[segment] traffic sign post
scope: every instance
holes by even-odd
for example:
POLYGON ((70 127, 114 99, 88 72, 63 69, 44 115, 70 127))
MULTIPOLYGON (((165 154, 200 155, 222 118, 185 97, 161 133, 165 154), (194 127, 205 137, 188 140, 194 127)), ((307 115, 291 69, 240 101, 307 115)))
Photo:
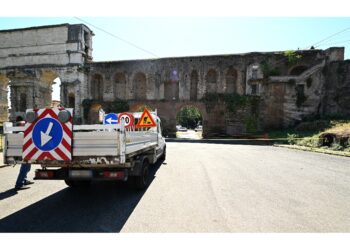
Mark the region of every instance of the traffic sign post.
POLYGON ((105 115, 103 120, 103 124, 118 124, 118 115, 115 113, 108 113, 110 114, 105 115))
POLYGON ((145 108, 143 113, 142 113, 141 117, 136 125, 136 128, 142 128, 155 127, 157 126, 156 123, 152 117, 149 111, 145 108))
POLYGON ((132 128, 130 127, 134 126, 134 121, 135 123, 134 116, 130 113, 125 112, 120 114, 119 113, 118 123, 121 123, 122 120, 124 120, 125 128, 132 128))
POLYGON ((50 151, 54 149, 59 145, 62 140, 63 134, 63 129, 60 123, 56 120, 52 118, 43 118, 36 123, 33 129, 32 139, 35 146, 42 151, 50 151))
MULTIPOLYGON (((71 154, 72 130, 72 115, 67 122, 61 122, 58 118, 58 113, 64 109, 52 108, 54 109, 49 109, 29 110, 29 112, 36 112, 37 117, 34 121, 26 123, 24 132, 23 147, 23 151, 22 156, 23 160, 29 162, 35 160, 47 160, 70 161, 72 157, 71 154)), ((73 109, 65 109, 72 114, 73 109)))

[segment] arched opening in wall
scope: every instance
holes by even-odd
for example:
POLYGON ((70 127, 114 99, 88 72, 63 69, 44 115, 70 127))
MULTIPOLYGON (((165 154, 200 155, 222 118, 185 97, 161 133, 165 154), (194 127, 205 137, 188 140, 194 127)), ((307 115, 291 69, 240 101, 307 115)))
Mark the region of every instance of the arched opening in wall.
POLYGON ((114 97, 124 100, 127 99, 126 96, 126 77, 124 73, 117 73, 114 77, 114 97))
POLYGON ((92 77, 90 87, 91 95, 92 99, 100 101, 103 101, 103 94, 104 90, 103 77, 99 74, 94 74, 92 77))
POLYGON ((293 68, 290 70, 289 76, 290 75, 296 75, 296 76, 300 75, 309 68, 305 67, 307 66, 297 66, 293 68))
POLYGON ((12 81, 9 81, 9 83, 7 87, 7 96, 8 110, 8 114, 10 113, 12 108, 11 97, 11 93, 10 82, 12 81))
POLYGON ((67 107, 70 108, 74 108, 75 106, 75 94, 73 93, 69 93, 68 96, 68 103, 67 107))
POLYGON ((198 74, 196 70, 194 70, 191 72, 190 89, 190 100, 192 101, 196 101, 197 99, 198 83, 198 74))
POLYGON ((225 92, 229 94, 236 93, 237 91, 237 85, 236 87, 237 79, 237 71, 234 69, 232 68, 228 70, 226 74, 226 88, 225 92))
POLYGON ((203 123, 203 119, 202 115, 200 111, 197 107, 189 105, 183 107, 177 112, 176 117, 176 136, 177 138, 198 139, 202 139, 203 123))
POLYGON ((52 86, 52 97, 51 106, 54 107, 59 107, 61 104, 61 87, 62 85, 61 80, 58 76, 56 79, 54 79, 52 86))
POLYGON ((146 77, 144 73, 139 72, 134 76, 133 81, 133 86, 136 100, 146 100, 147 94, 147 90, 146 77))
POLYGON ((217 73, 214 69, 210 69, 207 73, 206 78, 206 83, 207 93, 216 93, 217 89, 217 73))
POLYGON ((53 104, 54 102, 57 106, 60 101, 60 96, 61 80, 58 75, 58 72, 52 69, 41 69, 43 70, 39 70, 40 76, 40 84, 35 84, 34 91, 34 102, 33 104, 29 102, 27 103, 31 106, 27 108, 31 108, 36 107, 39 108, 43 108, 55 106, 53 104))

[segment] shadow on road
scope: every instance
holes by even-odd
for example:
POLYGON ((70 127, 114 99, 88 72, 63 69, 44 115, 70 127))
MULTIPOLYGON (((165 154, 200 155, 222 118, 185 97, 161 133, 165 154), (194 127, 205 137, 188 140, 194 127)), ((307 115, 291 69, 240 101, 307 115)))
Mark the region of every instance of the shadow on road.
POLYGON ((14 188, 8 190, 4 192, 1 192, 0 195, 0 200, 2 200, 10 197, 17 194, 18 193, 16 189, 14 188))
MULTIPOLYGON (((148 190, 139 191, 128 187, 127 183, 95 182, 90 188, 83 190, 74 190, 68 187, 23 209, 0 220, 0 232, 120 232, 129 217, 144 194, 148 190)), ((150 169, 151 178, 150 182, 153 182, 156 173, 163 163, 161 160, 155 166, 150 169)))

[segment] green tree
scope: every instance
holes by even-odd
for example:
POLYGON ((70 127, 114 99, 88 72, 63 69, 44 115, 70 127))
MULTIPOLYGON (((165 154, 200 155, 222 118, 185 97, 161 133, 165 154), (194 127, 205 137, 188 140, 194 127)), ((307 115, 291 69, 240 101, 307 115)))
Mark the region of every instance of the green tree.
POLYGON ((180 125, 185 127, 194 129, 198 124, 202 122, 202 117, 198 109, 192 106, 187 106, 183 108, 177 113, 176 120, 178 125, 179 123, 180 125))

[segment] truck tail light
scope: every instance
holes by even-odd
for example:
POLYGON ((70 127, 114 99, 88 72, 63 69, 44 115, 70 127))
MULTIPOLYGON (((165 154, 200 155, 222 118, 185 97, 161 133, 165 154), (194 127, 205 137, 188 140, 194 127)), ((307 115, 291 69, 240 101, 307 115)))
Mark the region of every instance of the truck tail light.
POLYGON ((103 173, 103 177, 107 178, 120 179, 124 179, 125 176, 123 171, 104 171, 103 173))

